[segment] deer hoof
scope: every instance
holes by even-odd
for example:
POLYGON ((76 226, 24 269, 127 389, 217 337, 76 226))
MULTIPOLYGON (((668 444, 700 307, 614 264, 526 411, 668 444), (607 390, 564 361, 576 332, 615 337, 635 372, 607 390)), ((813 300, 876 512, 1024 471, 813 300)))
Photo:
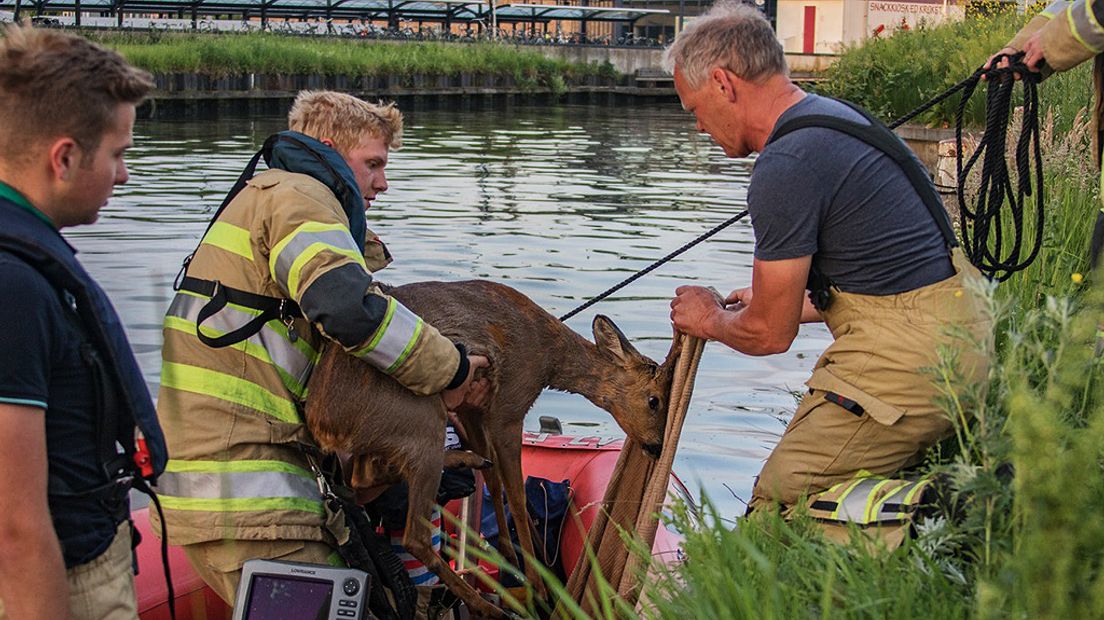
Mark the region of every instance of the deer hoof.
POLYGON ((475 469, 484 470, 489 469, 494 466, 494 462, 488 459, 484 458, 481 464, 475 469))

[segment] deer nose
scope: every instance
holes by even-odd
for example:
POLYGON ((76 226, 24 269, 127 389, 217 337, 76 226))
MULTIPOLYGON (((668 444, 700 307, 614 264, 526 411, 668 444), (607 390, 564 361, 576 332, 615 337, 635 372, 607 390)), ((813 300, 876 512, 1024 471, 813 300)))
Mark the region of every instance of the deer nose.
POLYGON ((643 446, 644 451, 654 459, 658 459, 662 452, 662 444, 656 443, 651 444, 647 444, 643 446))

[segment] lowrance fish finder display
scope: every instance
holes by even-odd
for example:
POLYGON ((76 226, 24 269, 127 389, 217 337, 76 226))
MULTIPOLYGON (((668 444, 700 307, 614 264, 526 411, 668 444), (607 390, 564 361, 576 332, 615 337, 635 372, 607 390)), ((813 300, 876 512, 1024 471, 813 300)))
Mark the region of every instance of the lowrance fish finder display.
POLYGON ((246 614, 246 618, 300 618, 304 620, 324 620, 328 618, 333 587, 331 582, 288 577, 254 576, 251 584, 246 614))
POLYGON ((233 616, 234 620, 341 620, 367 617, 364 611, 369 584, 367 574, 359 570, 300 563, 260 560, 249 560, 244 566, 233 616))

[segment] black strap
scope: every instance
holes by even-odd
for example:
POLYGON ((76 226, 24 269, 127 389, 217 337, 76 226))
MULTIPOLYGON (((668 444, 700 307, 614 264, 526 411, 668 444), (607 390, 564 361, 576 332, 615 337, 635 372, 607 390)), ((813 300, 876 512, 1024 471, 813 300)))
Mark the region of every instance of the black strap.
MULTIPOLYGON (((161 525, 161 555, 163 572, 166 581, 168 606, 171 620, 175 620, 175 594, 171 574, 169 558, 167 522, 164 517, 162 507, 157 495, 149 485, 147 481, 139 476, 135 476, 133 483, 134 488, 149 497, 158 515, 161 525)), ((137 560, 136 549, 141 539, 137 537, 132 541, 133 547, 135 571, 137 575, 137 560)), ((137 535, 137 529, 132 525, 132 532, 137 535)))
POLYGON ((276 319, 287 322, 303 316, 302 311, 292 299, 267 296, 226 286, 220 282, 185 276, 180 281, 178 290, 183 290, 211 298, 198 313, 196 334, 205 345, 214 348, 221 348, 232 345, 247 339, 260 331, 267 322, 276 319), (223 309, 229 303, 242 306, 261 312, 257 316, 244 325, 232 331, 217 337, 211 337, 203 333, 202 326, 205 321, 223 309))
POLYGON ((225 197, 214 215, 209 222, 203 238, 230 203, 240 192, 254 175, 260 159, 263 155, 266 163, 270 160, 272 149, 279 138, 279 134, 273 134, 266 139, 261 149, 254 154, 225 197))
MULTIPOLYGON (((266 139, 261 148, 251 158, 246 166, 209 221, 204 233, 200 238, 201 242, 229 204, 244 188, 249 180, 255 176, 256 168, 261 158, 265 158, 266 162, 270 160, 272 149, 279 137, 277 133, 266 139)), ((198 244, 196 248, 183 259, 182 266, 174 282, 173 291, 181 290, 184 281, 188 280, 187 269, 198 248, 198 244)))
MULTIPOLYGON (((825 128, 847 134, 876 149, 892 159, 904 173, 936 224, 948 248, 953 248, 959 245, 946 211, 928 175, 901 140, 885 125, 862 108, 847 101, 835 100, 848 106, 864 117, 871 124, 867 125, 828 115, 812 115, 800 116, 786 121, 773 132, 767 145, 794 131, 809 127, 825 128)), ((831 303, 831 289, 834 285, 829 277, 813 261, 811 265, 808 283, 809 297, 814 307, 821 311, 827 310, 831 303)))
POLYGON ((870 125, 865 125, 833 116, 823 115, 813 115, 801 116, 786 121, 773 133, 768 144, 791 132, 808 127, 818 127, 834 130, 851 136, 880 151, 892 159, 903 171, 932 217, 949 248, 958 247, 958 242, 945 209, 929 177, 899 138, 888 129, 885 125, 861 108, 847 102, 840 102, 846 104, 869 120, 870 125))
POLYGON ((364 570, 372 576, 375 586, 370 593, 369 607, 374 614, 382 620, 414 620, 417 604, 417 592, 402 561, 393 551, 389 541, 375 531, 363 509, 351 501, 332 494, 324 499, 330 504, 331 510, 343 512, 349 532, 349 540, 338 548, 339 553, 348 566, 364 570), (394 603, 393 607, 385 592, 390 590, 394 603))

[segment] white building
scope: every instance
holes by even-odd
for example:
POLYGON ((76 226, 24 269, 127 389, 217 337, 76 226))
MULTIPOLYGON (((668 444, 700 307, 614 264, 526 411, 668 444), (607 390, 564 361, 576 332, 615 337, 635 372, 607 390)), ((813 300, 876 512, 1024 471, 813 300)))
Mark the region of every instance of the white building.
POLYGON ((965 13, 964 3, 960 0, 777 0, 777 34, 787 54, 834 54, 839 52, 844 44, 856 43, 870 37, 887 36, 899 29, 933 25, 949 19, 961 19, 965 13))

